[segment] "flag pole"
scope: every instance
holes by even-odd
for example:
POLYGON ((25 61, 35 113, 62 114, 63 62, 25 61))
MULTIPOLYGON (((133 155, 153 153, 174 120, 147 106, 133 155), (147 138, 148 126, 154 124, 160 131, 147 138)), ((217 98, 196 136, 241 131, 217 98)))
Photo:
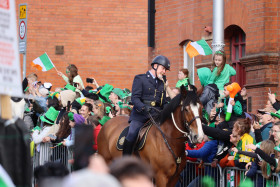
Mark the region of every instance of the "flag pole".
POLYGON ((57 68, 54 66, 55 70, 58 72, 57 68))

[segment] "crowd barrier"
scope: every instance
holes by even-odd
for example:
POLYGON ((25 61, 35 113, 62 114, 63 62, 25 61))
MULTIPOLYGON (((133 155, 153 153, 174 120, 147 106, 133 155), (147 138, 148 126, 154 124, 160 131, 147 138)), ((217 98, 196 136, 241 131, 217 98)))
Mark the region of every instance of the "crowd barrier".
POLYGON ((55 147, 58 144, 48 143, 41 143, 37 145, 36 145, 34 150, 33 161, 33 168, 35 168, 38 166, 43 165, 47 162, 59 162, 63 164, 67 167, 69 171, 72 171, 72 165, 67 161, 73 159, 73 152, 71 148, 66 147, 62 145, 55 147))
MULTIPOLYGON (((204 163, 187 161, 186 167, 181 174, 181 182, 176 185, 176 187, 202 187, 205 177, 211 177, 215 183, 212 185, 219 187, 235 187, 239 186, 242 182, 246 180, 245 169, 240 169, 236 167, 232 167, 222 168, 218 165, 212 168, 210 163, 204 163)), ((61 145, 57 147, 53 148, 56 144, 48 143, 41 143, 35 147, 33 159, 33 168, 36 168, 37 166, 45 164, 47 162, 60 162, 64 164, 71 172, 72 170, 72 165, 67 161, 73 159, 73 152, 71 149, 61 145)), ((257 174, 252 178, 250 178, 254 184, 255 187, 280 187, 279 182, 279 174, 273 173, 271 179, 267 180, 262 177, 261 171, 257 171, 257 174)))
MULTIPOLYGON (((214 180, 213 186, 224 187, 237 187, 249 177, 245 176, 246 169, 240 169, 236 167, 221 168, 218 164, 216 168, 212 167, 210 163, 203 163, 187 161, 186 167, 181 174, 182 182, 176 186, 185 187, 200 187, 204 186, 203 181, 206 177, 210 177, 214 180)), ((254 187, 279 187, 279 174, 273 173, 271 179, 267 180, 262 177, 261 171, 257 171, 256 175, 252 178, 248 178, 254 183, 254 187)), ((207 182, 209 183, 209 179, 207 182)))

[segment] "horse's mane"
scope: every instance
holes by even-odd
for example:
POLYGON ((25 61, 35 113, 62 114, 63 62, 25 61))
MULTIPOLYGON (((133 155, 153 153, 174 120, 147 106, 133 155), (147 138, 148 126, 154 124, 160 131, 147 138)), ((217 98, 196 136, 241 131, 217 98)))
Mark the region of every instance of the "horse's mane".
POLYGON ((196 87, 192 85, 189 87, 191 88, 190 90, 186 90, 186 89, 181 87, 181 93, 174 97, 164 108, 161 113, 160 118, 160 124, 161 124, 166 120, 171 117, 171 113, 178 107, 182 100, 183 102, 183 106, 187 106, 191 104, 195 104, 199 101, 196 92, 196 87))

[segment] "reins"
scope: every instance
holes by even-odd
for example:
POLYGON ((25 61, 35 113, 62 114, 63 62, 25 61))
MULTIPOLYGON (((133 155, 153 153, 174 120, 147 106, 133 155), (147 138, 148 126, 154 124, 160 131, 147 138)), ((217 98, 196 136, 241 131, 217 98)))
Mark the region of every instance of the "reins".
MULTIPOLYGON (((148 111, 149 117, 154 125, 155 125, 160 132, 167 147, 171 153, 175 161, 176 166, 176 170, 172 177, 172 178, 177 174, 181 161, 181 157, 184 155, 181 155, 177 157, 175 153, 169 144, 167 140, 168 137, 165 134, 160 127, 155 121, 151 114, 148 111)), ((184 118, 185 111, 184 108, 185 103, 184 101, 182 108, 181 107, 181 112, 185 127, 186 127, 187 131, 182 131, 184 130, 180 129, 175 120, 173 112, 171 112, 172 121, 176 129, 183 134, 183 137, 176 138, 176 139, 183 138, 187 138, 191 141, 189 126, 190 124, 191 126, 192 122, 196 120, 200 116, 195 116, 190 122, 186 122, 188 121, 184 118)), ((158 110, 155 108, 154 108, 154 109, 158 110)))

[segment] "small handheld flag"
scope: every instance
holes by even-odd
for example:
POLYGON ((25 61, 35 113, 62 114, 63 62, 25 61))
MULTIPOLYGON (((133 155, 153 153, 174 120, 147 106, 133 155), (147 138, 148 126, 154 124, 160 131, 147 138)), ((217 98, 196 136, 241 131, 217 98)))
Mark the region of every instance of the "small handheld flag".
POLYGON ((31 66, 36 68, 37 69, 41 71, 47 71, 53 68, 55 68, 55 67, 51 60, 47 54, 48 53, 44 53, 44 54, 37 58, 31 62, 31 66))

